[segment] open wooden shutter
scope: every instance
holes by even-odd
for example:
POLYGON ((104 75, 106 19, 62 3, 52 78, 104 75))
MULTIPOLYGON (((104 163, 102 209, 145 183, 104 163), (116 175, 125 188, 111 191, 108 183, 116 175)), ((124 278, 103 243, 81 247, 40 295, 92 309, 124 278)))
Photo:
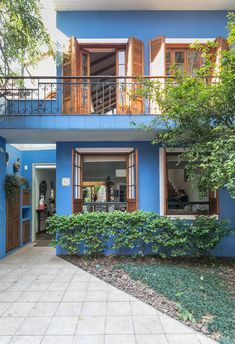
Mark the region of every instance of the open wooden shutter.
MULTIPOLYGON (((144 42, 134 37, 130 37, 128 42, 127 49, 127 76, 131 76, 135 77, 144 75, 144 42)), ((143 114, 144 108, 144 103, 141 97, 133 97, 137 90, 141 85, 137 82, 139 81, 132 78, 127 80, 127 112, 134 114, 143 114)))
POLYGON ((160 36, 151 40, 149 44, 150 50, 150 76, 165 76, 165 37, 161 36, 160 36))
MULTIPOLYGON (((150 52, 149 50, 150 62, 150 76, 160 76, 164 77, 165 75, 165 38, 164 36, 160 36, 151 40, 149 44, 150 52)), ((160 112, 159 107, 153 99, 150 104, 150 113, 152 114, 156 114, 160 112)), ((164 78, 160 79, 152 79, 156 82, 160 82, 164 87, 164 78)))
MULTIPOLYGON (((217 37, 215 40, 216 44, 217 42, 217 48, 216 46, 214 55, 215 63, 215 77, 219 73, 221 65, 222 59, 222 52, 229 49, 229 47, 228 43, 226 39, 222 37, 217 37)), ((213 81, 217 81, 216 77, 213 81)))
MULTIPOLYGON (((63 81, 63 113, 68 114, 78 114, 79 106, 79 86, 76 79, 67 79, 63 81)), ((69 42, 69 46, 68 51, 63 53, 63 76, 80 76, 79 49, 79 45, 77 40, 75 37, 71 37, 69 42)))
POLYGON ((83 210, 83 165, 82 158, 81 154, 74 149, 72 155, 73 153, 73 213, 81 213, 83 210))
POLYGON ((218 214, 219 212, 219 199, 218 192, 216 191, 210 191, 209 194, 209 210, 210 214, 218 214))
POLYGON ((138 152, 136 149, 129 153, 127 160, 127 198, 126 196, 127 202, 126 200, 127 206, 127 210, 128 212, 132 212, 138 209, 138 152))

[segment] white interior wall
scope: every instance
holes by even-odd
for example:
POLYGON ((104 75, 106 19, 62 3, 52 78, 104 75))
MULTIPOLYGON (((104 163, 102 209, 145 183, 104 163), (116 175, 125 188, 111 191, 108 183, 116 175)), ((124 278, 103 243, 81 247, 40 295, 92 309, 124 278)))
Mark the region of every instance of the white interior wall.
MULTIPOLYGON (((56 170, 54 169, 35 169, 35 191, 34 195, 35 195, 33 202, 34 202, 34 209, 36 209, 38 208, 39 196, 39 189, 40 183, 44 180, 46 181, 47 185, 47 190, 45 203, 48 205, 49 205, 50 192, 51 188, 51 181, 53 181, 55 188, 56 182, 56 170)), ((35 225, 36 231, 35 230, 36 234, 38 232, 37 219, 36 217, 35 225)), ((37 215, 36 213, 36 215, 35 218, 37 215)))

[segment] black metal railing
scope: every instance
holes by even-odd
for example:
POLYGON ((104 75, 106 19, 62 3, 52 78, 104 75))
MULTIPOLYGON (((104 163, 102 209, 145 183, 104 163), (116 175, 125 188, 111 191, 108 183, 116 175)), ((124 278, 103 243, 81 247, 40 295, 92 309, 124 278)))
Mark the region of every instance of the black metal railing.
POLYGON ((8 77, 0 79, 0 115, 60 115, 65 114, 70 115, 87 115, 91 114, 104 115, 134 114, 138 115, 159 114, 158 104, 152 101, 150 96, 139 96, 140 89, 144 87, 146 80, 153 80, 163 85, 170 80, 172 80, 172 77, 153 77, 147 76, 140 78, 131 77, 97 76, 84 77, 78 76, 69 77, 8 77))

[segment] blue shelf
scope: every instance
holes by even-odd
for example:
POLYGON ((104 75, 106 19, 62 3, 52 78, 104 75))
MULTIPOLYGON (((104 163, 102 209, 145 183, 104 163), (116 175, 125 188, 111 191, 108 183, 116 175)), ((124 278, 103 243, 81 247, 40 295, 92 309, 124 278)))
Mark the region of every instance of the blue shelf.
POLYGON ((21 207, 23 208, 21 209, 30 208, 31 208, 31 205, 26 205, 21 207))
POLYGON ((26 218, 22 218, 22 222, 25 221, 31 220, 30 217, 24 217, 26 218))

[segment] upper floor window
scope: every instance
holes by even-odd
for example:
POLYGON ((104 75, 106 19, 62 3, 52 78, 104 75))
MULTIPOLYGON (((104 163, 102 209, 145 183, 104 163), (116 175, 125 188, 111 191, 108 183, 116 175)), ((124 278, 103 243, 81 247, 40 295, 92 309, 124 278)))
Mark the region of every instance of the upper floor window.
POLYGON ((168 48, 166 49, 165 58, 165 72, 166 76, 170 76, 174 74, 174 68, 182 73, 189 75, 195 75, 202 66, 203 62, 203 60, 201 56, 201 53, 195 50, 188 48, 168 48))

